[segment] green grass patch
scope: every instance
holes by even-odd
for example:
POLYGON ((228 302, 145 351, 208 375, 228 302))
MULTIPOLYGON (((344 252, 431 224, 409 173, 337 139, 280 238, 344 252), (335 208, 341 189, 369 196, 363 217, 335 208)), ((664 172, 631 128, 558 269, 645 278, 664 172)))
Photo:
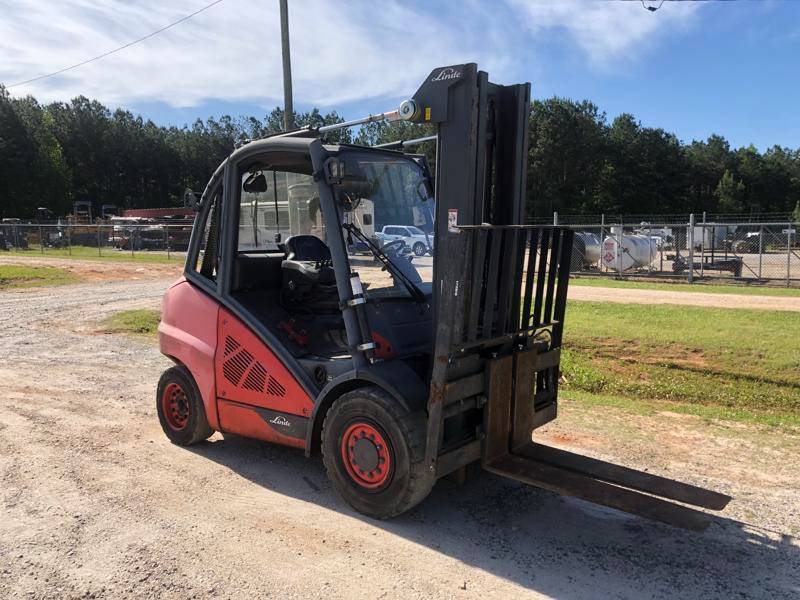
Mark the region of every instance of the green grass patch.
POLYGON ((773 424, 800 425, 800 314, 790 312, 705 308, 684 306, 607 304, 590 302, 570 302, 567 311, 562 366, 567 393, 590 395, 597 401, 609 402, 612 397, 618 403, 664 402, 680 407, 676 411, 773 424))
POLYGON ((800 428, 800 415, 793 413, 779 413, 761 412, 753 410, 732 408, 723 406, 694 404, 620 396, 589 393, 569 390, 562 393, 561 398, 576 402, 584 407, 614 407, 629 413, 648 416, 667 411, 676 413, 693 415, 708 421, 720 420, 750 423, 772 427, 779 427, 800 428))
POLYGON ((800 288, 770 287, 760 284, 718 285, 709 283, 667 282, 655 282, 624 280, 596 277, 577 277, 571 279, 569 285, 574 286, 597 287, 632 289, 654 290, 674 292, 695 292, 722 294, 731 294, 800 297, 800 288))
POLYGON ((111 315, 103 321, 103 331, 110 333, 119 333, 152 336, 156 335, 158 326, 160 321, 160 311, 148 309, 131 310, 121 311, 111 315))
POLYGON ((169 257, 165 251, 137 251, 132 255, 130 251, 118 250, 111 248, 102 248, 99 254, 97 247, 81 246, 74 246, 70 249, 66 248, 48 248, 42 253, 39 247, 26 250, 11 250, 8 254, 15 256, 26 256, 36 258, 48 257, 59 258, 68 258, 84 260, 137 262, 148 263, 168 263, 179 264, 185 261, 185 253, 170 252, 169 257))
POLYGON ((68 271, 63 269, 52 267, 13 265, 0 265, 0 290, 10 288, 33 287, 60 285, 75 283, 79 281, 77 277, 68 271))

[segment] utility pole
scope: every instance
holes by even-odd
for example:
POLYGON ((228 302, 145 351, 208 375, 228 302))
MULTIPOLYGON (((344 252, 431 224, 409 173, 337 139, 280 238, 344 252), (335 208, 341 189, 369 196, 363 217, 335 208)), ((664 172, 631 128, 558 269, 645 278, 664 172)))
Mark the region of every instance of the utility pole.
POLYGON ((279 0, 282 49, 283 71, 284 101, 284 129, 287 131, 294 128, 292 96, 292 89, 291 66, 289 41, 288 18, 288 11, 287 0, 279 0))

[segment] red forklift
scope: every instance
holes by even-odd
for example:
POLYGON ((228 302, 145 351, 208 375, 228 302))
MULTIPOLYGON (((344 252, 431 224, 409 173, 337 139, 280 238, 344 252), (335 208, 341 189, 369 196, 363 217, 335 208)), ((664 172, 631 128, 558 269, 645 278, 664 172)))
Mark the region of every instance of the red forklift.
POLYGON ((159 332, 160 350, 176 363, 159 379, 156 409, 165 434, 177 445, 196 444, 218 431, 300 448, 309 456, 320 455, 335 489, 350 506, 371 517, 390 518, 422 502, 438 479, 474 465, 515 480, 690 529, 703 530, 711 520, 709 514, 686 505, 719 511, 730 501, 729 496, 546 446, 533 441, 533 431, 557 417, 560 356, 573 236, 568 228, 524 225, 530 84, 496 85, 473 63, 434 69, 415 94, 395 111, 333 126, 299 129, 250 142, 235 150, 216 170, 200 199, 183 277, 166 292, 159 332), (435 177, 423 156, 386 148, 323 143, 327 132, 380 119, 397 119, 436 125, 437 135, 415 141, 436 143, 435 177), (400 251, 403 240, 381 245, 364 233, 366 218, 373 230, 392 223, 435 232, 435 256, 416 257, 400 251))

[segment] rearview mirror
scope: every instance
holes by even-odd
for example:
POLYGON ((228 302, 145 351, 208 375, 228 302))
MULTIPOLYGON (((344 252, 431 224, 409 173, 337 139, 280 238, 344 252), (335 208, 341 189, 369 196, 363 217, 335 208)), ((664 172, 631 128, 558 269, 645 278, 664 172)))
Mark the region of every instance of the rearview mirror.
POLYGON ((374 193, 373 183, 365 177, 350 176, 346 176, 338 186, 343 192, 358 198, 368 198, 374 193))
POLYGON ((374 182, 364 175, 361 172, 357 165, 349 165, 344 161, 337 158, 329 158, 325 165, 328 183, 335 186, 347 195, 357 199, 370 197, 374 192, 374 182), (352 172, 355 167, 358 172, 352 172))
POLYGON ((266 192, 268 188, 267 180, 263 172, 259 171, 249 175, 243 184, 243 190, 249 193, 259 193, 266 192))

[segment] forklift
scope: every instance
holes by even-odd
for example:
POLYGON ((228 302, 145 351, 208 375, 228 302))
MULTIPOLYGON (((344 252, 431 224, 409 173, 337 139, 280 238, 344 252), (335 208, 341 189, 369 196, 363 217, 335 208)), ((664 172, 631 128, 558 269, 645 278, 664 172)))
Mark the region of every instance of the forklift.
POLYGON ((438 479, 476 466, 508 478, 692 530, 703 530, 711 515, 694 507, 720 511, 731 500, 726 495, 543 445, 533 440, 533 432, 557 416, 560 359, 573 235, 568 228, 524 224, 530 84, 497 85, 472 63, 434 69, 415 93, 396 110, 332 126, 306 127, 249 142, 236 149, 216 170, 200 198, 183 276, 165 292, 159 329, 160 350, 176 364, 162 375, 157 388, 157 413, 164 432, 174 444, 190 446, 219 431, 294 447, 321 458, 336 492, 354 509, 373 518, 391 518, 421 503, 438 479), (328 131, 384 119, 436 125, 436 135, 416 141, 436 143, 435 175, 424 157, 402 151, 410 142, 382 148, 323 143, 328 131), (435 254, 418 258, 399 251, 402 239, 380 246, 351 218, 364 202, 370 202, 374 228, 396 223, 434 232, 435 254), (274 214, 262 210, 273 234, 253 242, 251 205, 273 204, 274 214))

